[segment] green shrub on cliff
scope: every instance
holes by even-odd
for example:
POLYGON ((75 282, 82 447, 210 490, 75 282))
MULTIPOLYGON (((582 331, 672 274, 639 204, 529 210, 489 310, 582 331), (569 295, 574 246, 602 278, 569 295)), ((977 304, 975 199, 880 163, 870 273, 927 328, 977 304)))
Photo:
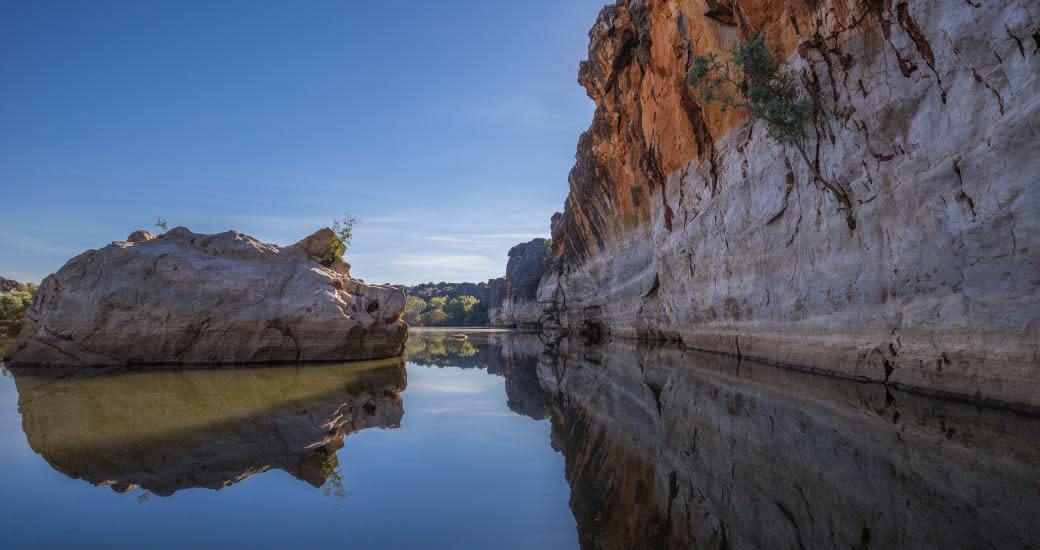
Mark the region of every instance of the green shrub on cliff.
POLYGON ((849 192, 841 185, 822 176, 816 163, 811 160, 807 152, 806 142, 812 137, 811 123, 816 99, 803 89, 786 63, 782 61, 779 52, 769 52, 762 34, 752 34, 731 52, 731 61, 722 58, 715 53, 693 57, 685 80, 695 91, 703 104, 719 104, 721 109, 736 108, 748 111, 753 121, 761 121, 765 123, 769 137, 782 144, 795 147, 817 181, 831 193, 845 212, 849 227, 854 229, 856 224, 849 192))
POLYGON ((4 292, 0 292, 0 321, 21 321, 24 317, 25 312, 31 304, 34 296, 38 288, 36 284, 24 284, 12 290, 4 292))

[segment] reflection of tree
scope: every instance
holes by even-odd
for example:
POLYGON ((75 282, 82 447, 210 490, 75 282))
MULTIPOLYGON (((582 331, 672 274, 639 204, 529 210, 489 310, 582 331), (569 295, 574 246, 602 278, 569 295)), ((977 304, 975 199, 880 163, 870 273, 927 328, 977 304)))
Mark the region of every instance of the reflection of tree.
POLYGON ((6 368, 3 364, 2 361, 8 350, 14 345, 15 341, 13 338, 8 338, 4 336, 3 331, 3 327, 0 327, 0 366, 3 370, 4 375, 7 376, 7 372, 6 368))
POLYGON ((325 482, 322 486, 322 491, 325 496, 333 496, 337 498, 343 499, 350 495, 344 486, 344 477, 338 467, 338 460, 336 454, 331 453, 326 455, 325 459, 322 464, 325 482))
POLYGON ((433 364, 447 360, 474 358, 480 353, 479 344, 474 344, 473 339, 459 341, 452 338, 447 333, 432 333, 430 334, 413 335, 408 341, 406 345, 405 357, 410 361, 420 364, 433 364))

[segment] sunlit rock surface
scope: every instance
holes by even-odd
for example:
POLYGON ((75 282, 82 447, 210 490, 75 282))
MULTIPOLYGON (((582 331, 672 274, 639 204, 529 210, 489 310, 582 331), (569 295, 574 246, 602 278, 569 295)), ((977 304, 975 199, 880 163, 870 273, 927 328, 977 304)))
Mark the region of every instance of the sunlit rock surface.
POLYGON ((591 127, 580 139, 563 216, 553 224, 554 269, 540 284, 538 295, 550 325, 573 329, 597 325, 617 335, 683 340, 690 347, 761 358, 966 397, 1040 407, 1040 156, 1037 152, 1040 105, 1040 3, 1013 1, 866 2, 843 0, 809 2, 622 0, 605 8, 591 30, 588 60, 581 64, 579 80, 597 106, 591 127), (825 175, 851 188, 858 228, 850 230, 834 199, 813 184, 808 167, 796 152, 770 141, 762 124, 747 127, 741 110, 701 105, 683 80, 693 55, 730 51, 739 39, 757 30, 788 59, 800 79, 820 99, 811 158, 825 175))
POLYGON ((71 374, 67 369, 41 368, 12 368, 19 395, 22 426, 29 445, 57 470, 71 477, 123 492, 137 487, 164 497, 186 488, 222 489, 258 473, 278 468, 316 487, 339 491, 336 453, 344 444, 344 437, 363 429, 399 427, 404 410, 399 393, 406 387, 406 375, 401 358, 356 363, 209 369, 167 369, 85 368, 71 374))
POLYGON ((15 346, 9 353, 8 363, 74 366, 161 364, 210 364, 370 359, 397 356, 403 352, 407 326, 402 319, 404 295, 399 289, 365 284, 349 277, 349 265, 338 259, 325 266, 334 235, 327 228, 292 246, 279 247, 233 231, 209 235, 197 234, 181 227, 157 237, 135 233, 132 239, 80 254, 43 281, 15 346))
POLYGON ((564 340, 544 353, 538 375, 552 401, 553 444, 566 457, 566 474, 572 488, 571 502, 584 548, 1026 548, 1040 539, 1040 418, 886 390, 884 386, 802 373, 711 354, 623 342, 589 345, 564 340))

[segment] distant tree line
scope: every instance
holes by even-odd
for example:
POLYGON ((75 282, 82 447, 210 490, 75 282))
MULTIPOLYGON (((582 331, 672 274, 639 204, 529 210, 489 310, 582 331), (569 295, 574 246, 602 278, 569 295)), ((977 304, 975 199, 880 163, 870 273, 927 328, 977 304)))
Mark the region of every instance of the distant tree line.
POLYGON ((20 325, 24 318, 25 312, 31 304, 38 287, 34 284, 28 283, 15 286, 9 290, 4 291, 0 291, 0 321, 16 322, 20 325))
POLYGON ((445 283, 429 283, 404 288, 407 294, 404 320, 412 326, 487 326, 487 307, 484 301, 487 288, 486 283, 445 283))
POLYGON ((21 329, 24 323, 26 310, 29 308, 38 289, 37 285, 31 283, 19 284, 9 280, 0 278, 0 361, 13 343, 13 339, 21 329))

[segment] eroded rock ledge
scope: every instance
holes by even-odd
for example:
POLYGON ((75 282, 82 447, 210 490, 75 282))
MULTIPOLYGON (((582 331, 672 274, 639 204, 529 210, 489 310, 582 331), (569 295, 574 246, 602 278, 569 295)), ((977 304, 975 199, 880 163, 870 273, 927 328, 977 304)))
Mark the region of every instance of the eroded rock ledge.
POLYGON ((338 258, 329 261, 328 254, 334 235, 326 228, 292 246, 279 247, 234 231, 210 235, 198 234, 178 227, 156 238, 147 232, 135 232, 129 239, 78 255, 42 282, 18 339, 6 360, 13 365, 41 364, 75 366, 166 364, 211 364, 372 359, 396 356, 402 354, 408 327, 401 318, 405 295, 397 288, 369 285, 349 277, 349 265, 338 258))
POLYGON ((581 66, 579 80, 597 106, 591 127, 580 139, 564 213, 553 225, 554 266, 540 281, 537 297, 545 324, 571 330, 604 330, 618 336, 682 340, 687 346, 974 399, 1040 406, 1040 156, 1037 152, 1040 101, 1040 4, 1007 0, 987 2, 907 2, 843 0, 812 2, 621 0, 604 8, 590 33, 589 57, 581 66), (748 126, 736 111, 700 105, 682 80, 693 55, 726 51, 751 32, 763 32, 769 45, 779 47, 819 102, 813 123, 820 142, 811 151, 822 172, 851 188, 858 227, 851 231, 833 199, 812 183, 809 170, 797 153, 771 142, 762 126, 748 126))

